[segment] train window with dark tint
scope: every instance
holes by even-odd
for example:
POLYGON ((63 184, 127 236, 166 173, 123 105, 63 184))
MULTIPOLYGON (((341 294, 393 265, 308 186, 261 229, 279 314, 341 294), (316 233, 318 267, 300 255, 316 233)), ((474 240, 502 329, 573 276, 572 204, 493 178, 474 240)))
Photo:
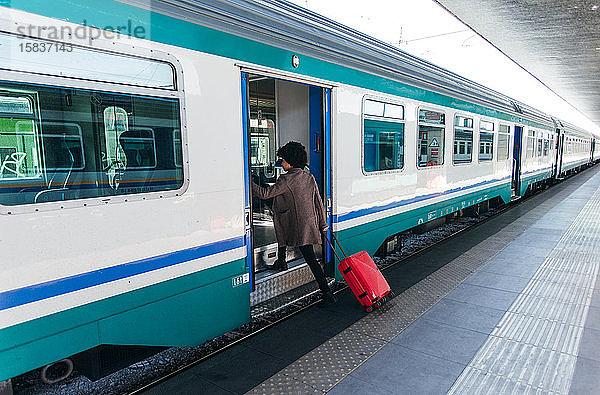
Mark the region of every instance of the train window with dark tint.
POLYGON ((70 122, 41 122, 41 128, 42 132, 40 134, 45 155, 45 169, 53 171, 76 170, 83 170, 85 166, 82 131, 79 124, 70 122))
POLYGON ((546 139, 544 139, 544 143, 543 154, 544 156, 548 156, 549 154, 550 144, 550 140, 546 139))
POLYGON ((445 114, 440 112, 420 109, 419 112, 419 119, 418 123, 419 131, 417 159, 418 166, 422 167, 443 165, 444 161, 444 148, 445 126, 445 114))
POLYGON ((497 160, 499 161, 508 159, 510 156, 509 148, 510 150, 510 126, 500 124, 498 134, 498 155, 497 160))
POLYGON ((543 140, 540 135, 537 140, 537 156, 542 156, 543 150, 543 140))
POLYGON ((182 148, 180 129, 179 100, 169 98, 161 98, 46 86, 0 82, 0 205, 16 205, 172 190, 178 189, 183 185, 182 148))
POLYGON ((479 144, 479 161, 487 161, 492 160, 493 156, 494 126, 493 122, 481 120, 480 123, 480 131, 479 135, 480 139, 479 144))
POLYGON ((457 164, 464 163, 470 163, 472 159, 473 131, 473 119, 471 118, 460 116, 456 116, 455 118, 453 156, 453 163, 457 164))
POLYGON ((366 99, 364 102, 363 145, 364 154, 363 159, 363 164, 365 172, 370 172, 401 169, 404 165, 404 110, 403 106, 395 104, 366 99))

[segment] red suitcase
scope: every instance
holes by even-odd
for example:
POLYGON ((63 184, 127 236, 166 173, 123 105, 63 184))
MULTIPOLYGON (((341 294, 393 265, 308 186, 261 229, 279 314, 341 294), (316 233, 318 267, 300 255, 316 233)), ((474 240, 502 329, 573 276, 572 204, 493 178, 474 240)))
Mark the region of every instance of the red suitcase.
POLYGON ((386 280, 369 255, 366 251, 362 251, 348 257, 332 231, 332 236, 339 246, 345 258, 340 259, 333 245, 329 242, 336 256, 340 262, 338 265, 339 270, 361 305, 365 307, 367 312, 371 312, 374 308, 379 307, 389 299, 394 296, 386 280))

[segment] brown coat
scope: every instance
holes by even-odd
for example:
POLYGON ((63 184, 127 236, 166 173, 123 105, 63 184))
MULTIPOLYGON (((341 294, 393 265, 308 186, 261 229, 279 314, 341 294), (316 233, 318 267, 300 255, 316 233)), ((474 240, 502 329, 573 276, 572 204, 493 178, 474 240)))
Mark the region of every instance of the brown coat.
POLYGON ((321 230, 327 226, 324 206, 314 177, 298 168, 292 168, 286 174, 282 174, 274 185, 266 188, 252 183, 252 191, 255 196, 261 199, 273 198, 274 224, 278 245, 296 247, 311 244, 321 244, 321 230))

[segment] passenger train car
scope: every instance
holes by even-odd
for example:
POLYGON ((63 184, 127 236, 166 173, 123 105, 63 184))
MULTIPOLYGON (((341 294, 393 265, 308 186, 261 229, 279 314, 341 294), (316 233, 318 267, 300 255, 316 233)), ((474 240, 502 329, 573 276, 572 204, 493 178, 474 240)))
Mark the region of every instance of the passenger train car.
MULTIPOLYGON (((396 234, 492 200, 509 202, 548 180, 559 179, 598 160, 598 148, 592 135, 491 90, 301 8, 272 0, 209 1, 159 0, 103 0, 93 2, 13 0, 0 6, 0 381, 74 355, 85 355, 100 346, 194 346, 251 320, 251 305, 312 279, 294 250, 287 251, 293 269, 276 275, 263 266, 276 258, 270 203, 252 200, 250 182, 272 185, 281 172, 275 165, 277 147, 291 140, 303 142, 309 152, 309 171, 314 175, 326 203, 329 223, 350 254, 363 249, 372 254, 396 234)), ((328 275, 339 279, 332 252, 325 247, 319 254, 328 275)))

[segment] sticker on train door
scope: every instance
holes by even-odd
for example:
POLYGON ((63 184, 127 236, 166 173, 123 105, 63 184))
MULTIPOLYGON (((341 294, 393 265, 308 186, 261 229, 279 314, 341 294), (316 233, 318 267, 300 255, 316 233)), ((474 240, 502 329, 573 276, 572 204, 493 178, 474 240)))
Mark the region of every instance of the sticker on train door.
POLYGON ((248 273, 244 273, 246 274, 232 278, 232 287, 234 288, 240 286, 244 284, 249 283, 250 279, 250 274, 248 273))

